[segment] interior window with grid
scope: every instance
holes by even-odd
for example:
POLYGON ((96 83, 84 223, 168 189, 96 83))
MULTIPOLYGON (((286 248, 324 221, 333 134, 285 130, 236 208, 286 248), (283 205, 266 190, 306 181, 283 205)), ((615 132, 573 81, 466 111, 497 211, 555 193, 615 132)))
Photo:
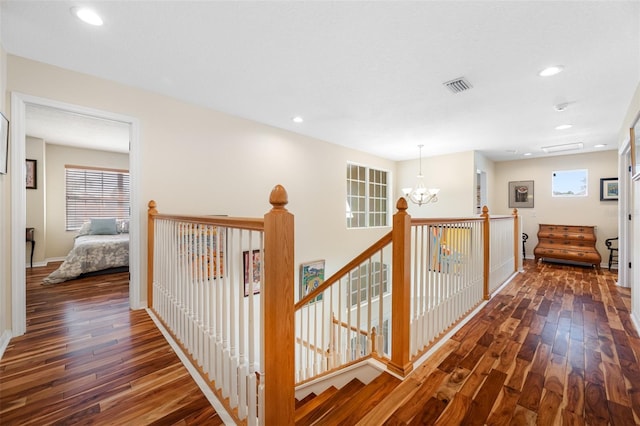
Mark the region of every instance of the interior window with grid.
POLYGON ((123 219, 130 218, 130 179, 129 172, 125 170, 106 169, 77 166, 65 166, 66 190, 66 230, 78 230, 84 222, 91 218, 104 217, 123 219))
POLYGON ((355 306, 368 300, 368 296, 369 283, 371 283, 371 299, 377 297, 380 293, 380 286, 381 282, 383 294, 388 293, 388 268, 386 264, 382 264, 382 271, 380 270, 381 262, 372 262, 369 270, 369 264, 363 264, 356 270, 351 273, 350 282, 350 305, 355 306))
POLYGON ((389 195, 388 186, 388 172, 354 164, 347 164, 347 191, 346 212, 347 228, 354 228, 388 226, 388 199, 389 195))

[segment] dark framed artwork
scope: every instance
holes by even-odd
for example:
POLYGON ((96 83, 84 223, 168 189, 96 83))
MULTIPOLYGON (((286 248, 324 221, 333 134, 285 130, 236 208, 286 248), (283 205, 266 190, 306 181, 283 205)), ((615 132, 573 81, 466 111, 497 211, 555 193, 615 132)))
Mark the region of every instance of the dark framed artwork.
POLYGON ((9 123, 6 117, 0 112, 0 174, 6 174, 8 169, 8 143, 9 145, 8 137, 9 123))
POLYGON ((600 201, 618 201, 618 178, 616 177, 614 178, 600 178, 600 201))
POLYGON ((509 198, 509 208, 534 208, 534 180, 529 180, 527 181, 512 181, 508 183, 509 198))
POLYGON ((251 253, 251 260, 250 257, 250 251, 244 251, 243 254, 244 287, 244 297, 248 296, 252 288, 253 294, 260 294, 261 272, 261 254, 260 250, 253 250, 251 253))
POLYGON ((31 159, 26 159, 26 189, 37 189, 37 160, 31 159))

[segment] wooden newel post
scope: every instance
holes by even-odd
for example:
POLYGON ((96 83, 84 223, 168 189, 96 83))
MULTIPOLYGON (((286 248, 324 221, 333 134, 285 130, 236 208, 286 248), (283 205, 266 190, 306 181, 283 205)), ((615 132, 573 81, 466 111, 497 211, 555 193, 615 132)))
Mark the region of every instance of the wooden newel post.
POLYGON ((490 222, 489 211, 487 206, 483 206, 481 215, 484 219, 483 232, 483 250, 484 254, 483 259, 484 259, 483 266, 484 270, 483 277, 483 300, 490 300, 489 282, 490 276, 490 222))
POLYGON ((516 273, 519 269, 520 263, 520 241, 522 240, 522 236, 520 234, 520 230, 519 217, 517 208, 514 208, 512 214, 514 218, 514 270, 516 273))
POLYGON ((271 211, 264 216, 264 253, 265 269, 264 286, 261 290, 263 300, 264 366, 264 402, 264 420, 266 425, 293 425, 295 408, 294 341, 294 217, 285 207, 288 202, 288 196, 283 186, 277 185, 270 194, 271 211))
POLYGON ((147 304, 148 308, 153 308, 153 273, 154 251, 154 235, 155 217, 158 213, 156 208, 157 204, 154 200, 150 200, 148 204, 147 245, 147 304))
POLYGON ((407 202, 404 198, 400 198, 397 203, 398 212, 393 217, 393 228, 392 232, 393 246, 392 256, 393 262, 392 285, 392 341, 391 360, 388 366, 389 370, 404 377, 412 371, 413 365, 410 361, 410 347, 411 277, 411 217, 406 211, 408 207, 407 202))

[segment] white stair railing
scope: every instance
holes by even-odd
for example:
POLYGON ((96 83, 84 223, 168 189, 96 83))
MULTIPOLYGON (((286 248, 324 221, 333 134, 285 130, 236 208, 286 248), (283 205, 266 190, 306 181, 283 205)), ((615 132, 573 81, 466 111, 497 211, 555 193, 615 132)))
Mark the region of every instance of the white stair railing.
POLYGON ((411 230, 412 250, 412 278, 411 353, 413 357, 417 356, 442 333, 479 303, 483 297, 483 218, 449 222, 442 220, 432 221, 414 220, 411 230))

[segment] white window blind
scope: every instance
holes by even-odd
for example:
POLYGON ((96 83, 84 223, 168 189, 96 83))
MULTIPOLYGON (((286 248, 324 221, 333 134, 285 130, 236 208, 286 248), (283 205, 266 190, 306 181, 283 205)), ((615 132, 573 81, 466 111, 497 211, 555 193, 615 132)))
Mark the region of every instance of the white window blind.
POLYGON ((113 217, 121 219, 130 218, 130 179, 129 172, 125 170, 103 169, 66 165, 65 169, 66 183, 66 230, 78 230, 83 223, 93 217, 113 217))

